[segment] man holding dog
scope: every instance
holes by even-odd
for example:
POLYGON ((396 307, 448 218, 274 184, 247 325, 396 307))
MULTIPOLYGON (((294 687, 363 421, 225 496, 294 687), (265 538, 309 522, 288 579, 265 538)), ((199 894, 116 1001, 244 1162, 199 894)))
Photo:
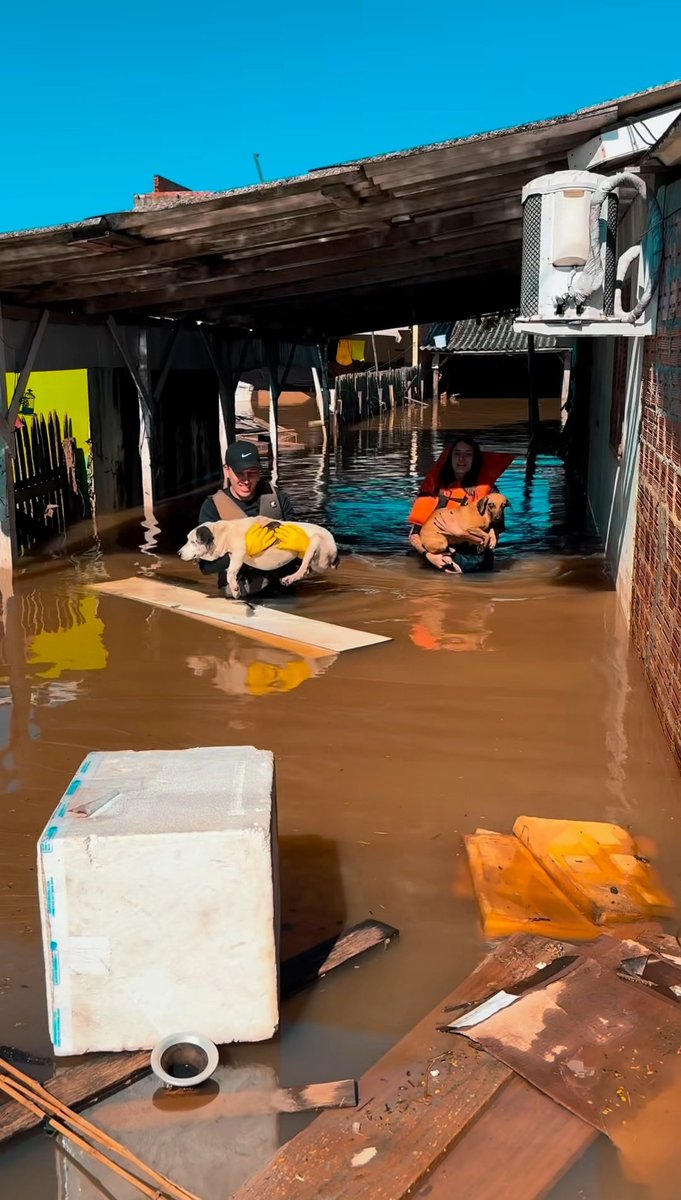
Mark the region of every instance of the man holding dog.
MULTIPOLYGON (((228 447, 224 467, 224 488, 205 499, 201 507, 198 523, 262 516, 285 522, 293 521, 295 516, 292 502, 286 493, 263 479, 258 450, 250 441, 237 441, 228 447)), ((262 572, 250 567, 242 568, 241 586, 247 595, 259 594, 276 583, 280 576, 291 573, 292 564, 273 572, 262 572)), ((248 534, 248 553, 253 556, 266 549, 274 540, 271 530, 264 526, 255 526, 248 534)), ((229 554, 213 561, 199 560, 201 573, 218 575, 218 588, 225 588, 229 554)), ((293 552, 303 552, 305 548, 295 545, 295 531, 286 527, 278 531, 279 544, 293 552), (288 532, 291 545, 281 538, 288 532)))

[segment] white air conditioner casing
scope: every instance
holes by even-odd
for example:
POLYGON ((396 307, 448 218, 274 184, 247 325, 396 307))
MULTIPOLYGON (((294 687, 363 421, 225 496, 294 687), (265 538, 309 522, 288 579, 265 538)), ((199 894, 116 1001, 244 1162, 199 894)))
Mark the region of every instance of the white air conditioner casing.
POLYGON ((630 267, 625 271, 626 257, 617 245, 619 199, 616 188, 608 192, 600 206, 599 239, 600 283, 581 301, 571 293, 579 291, 581 273, 588 265, 591 252, 590 218, 592 199, 596 192, 610 184, 608 176, 588 171, 575 170, 558 172, 532 180, 523 190, 523 249, 520 312, 514 326, 518 332, 564 336, 645 336, 653 333, 656 311, 655 294, 642 315, 632 322, 617 318, 617 293, 623 274, 628 274, 631 289, 630 308, 643 296, 650 279, 650 257, 645 238, 636 262, 636 251, 632 251, 630 267))

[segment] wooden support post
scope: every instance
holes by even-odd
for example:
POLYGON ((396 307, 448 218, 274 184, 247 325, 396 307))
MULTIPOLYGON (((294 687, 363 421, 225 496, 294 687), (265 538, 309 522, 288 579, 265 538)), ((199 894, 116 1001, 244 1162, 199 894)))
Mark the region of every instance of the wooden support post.
MULTIPOLYGON (((11 573, 17 556, 16 523, 11 446, 14 437, 7 420, 8 404, 6 362, 2 309, 0 304, 0 415, 2 423, 0 427, 0 577, 9 577, 11 581, 11 573)), ((6 582, 3 586, 3 593, 8 586, 6 582)))
POLYGON ((244 337, 236 363, 231 356, 232 343, 228 343, 226 357, 220 353, 220 347, 215 338, 202 324, 200 332, 212 365, 216 373, 218 385, 221 425, 224 430, 225 449, 236 440, 236 393, 245 361, 248 348, 248 341, 244 337))
POLYGON ((534 437, 538 434, 540 426, 540 417, 538 397, 536 392, 535 349, 535 336, 528 333, 527 346, 528 388, 528 402, 530 437, 534 437))
POLYGON ((420 361, 420 347, 419 349, 420 332, 419 325, 417 324, 412 326, 412 366, 417 367, 418 368, 420 361))
POLYGON ((12 572, 18 553, 16 529, 16 509, 14 493, 13 464, 15 445, 14 431, 21 404, 42 340, 49 318, 48 311, 43 311, 34 331, 11 398, 8 398, 7 379, 6 347, 2 311, 0 305, 0 571, 4 576, 12 572))
POLYGON ((153 426, 151 382, 148 354, 148 339, 146 329, 140 328, 138 332, 138 369, 142 388, 138 386, 139 400, 140 433, 139 448, 142 472, 143 503, 146 521, 155 521, 153 510, 154 500, 154 487, 151 445, 153 438, 153 426))
POLYGON ((560 419, 561 429, 564 428, 568 418, 571 384, 571 373, 572 351, 566 350, 561 353, 563 371, 562 372, 561 401, 560 399, 560 419))
POLYGON ((287 380, 295 356, 296 344, 292 343, 288 359, 282 373, 279 362, 278 348, 271 344, 267 345, 267 352, 270 381, 270 401, 269 424, 273 462, 272 471, 272 480, 276 484, 278 480, 278 412, 279 399, 287 380))
POLYGON ((180 324, 174 328, 156 388, 152 390, 151 373, 148 350, 148 334, 146 328, 140 327, 137 333, 137 344, 136 361, 131 356, 118 328, 114 316, 109 315, 107 324, 113 340, 134 383, 138 394, 140 435, 139 440, 139 449, 142 477, 143 504, 145 517, 144 524, 147 530, 144 546, 149 549, 154 545, 159 528, 154 511, 154 467, 152 450, 155 432, 155 412, 169 373, 172 358, 181 330, 180 324))

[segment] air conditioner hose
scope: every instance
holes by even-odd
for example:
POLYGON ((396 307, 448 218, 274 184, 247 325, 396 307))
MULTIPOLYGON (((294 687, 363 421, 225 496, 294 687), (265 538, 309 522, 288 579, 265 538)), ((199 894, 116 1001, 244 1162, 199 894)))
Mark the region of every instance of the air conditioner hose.
POLYGON ((626 312, 621 309, 621 285, 631 264, 641 251, 641 246, 632 247, 621 256, 617 268, 617 295, 613 320, 633 324, 646 309, 658 285, 662 250, 662 217, 657 198, 649 192, 642 178, 630 172, 622 172, 610 177, 594 191, 590 205, 590 253, 584 268, 574 280, 568 293, 577 305, 584 304, 590 295, 603 284, 600 226, 602 205, 611 191, 625 183, 631 184, 648 203, 648 211, 653 214, 653 220, 648 222, 648 231, 652 234, 658 231, 653 240, 654 252, 649 281, 642 295, 632 310, 626 312))

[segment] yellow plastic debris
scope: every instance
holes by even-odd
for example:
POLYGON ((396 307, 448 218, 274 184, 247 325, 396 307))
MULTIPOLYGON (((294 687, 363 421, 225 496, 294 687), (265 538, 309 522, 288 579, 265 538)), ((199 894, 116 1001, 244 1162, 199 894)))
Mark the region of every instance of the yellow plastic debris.
POLYGON ((475 891, 481 913, 485 936, 491 939, 520 932, 542 936, 575 940, 590 940, 599 936, 599 931, 559 890, 535 859, 516 837, 479 829, 474 834, 463 836, 475 891))
POLYGON ((650 864, 641 856, 636 843, 629 833, 621 827, 607 823, 548 819, 522 816, 517 818, 513 828, 514 834, 528 849, 562 891, 583 913, 599 926, 634 921, 642 918, 667 916, 674 911, 673 902, 662 886, 650 864))

